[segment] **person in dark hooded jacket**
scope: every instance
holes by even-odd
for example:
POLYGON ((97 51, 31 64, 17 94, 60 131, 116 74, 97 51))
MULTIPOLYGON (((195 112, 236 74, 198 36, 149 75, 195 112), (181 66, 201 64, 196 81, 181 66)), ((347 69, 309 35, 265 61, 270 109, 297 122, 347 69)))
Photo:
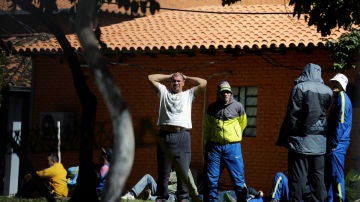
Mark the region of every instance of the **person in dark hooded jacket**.
POLYGON ((237 197, 237 201, 244 202, 247 200, 247 189, 245 183, 243 158, 240 141, 241 141, 243 132, 247 124, 247 117, 243 105, 233 98, 230 84, 225 80, 218 85, 217 96, 217 101, 208 106, 207 113, 205 117, 204 136, 204 142, 206 150, 205 161, 205 170, 207 182, 207 186, 205 189, 204 201, 210 202, 218 200, 218 182, 222 169, 226 166, 231 176, 234 185, 234 189, 237 197))
POLYGON ((280 131, 277 145, 288 148, 288 168, 289 184, 290 202, 298 202, 302 201, 303 193, 305 189, 306 183, 308 181, 312 195, 312 201, 325 201, 326 197, 326 189, 324 179, 325 159, 327 136, 327 126, 326 113, 331 103, 332 91, 329 87, 324 84, 321 75, 321 66, 310 63, 305 66, 303 71, 299 77, 295 81, 295 85, 292 90, 288 101, 287 112, 280 131))

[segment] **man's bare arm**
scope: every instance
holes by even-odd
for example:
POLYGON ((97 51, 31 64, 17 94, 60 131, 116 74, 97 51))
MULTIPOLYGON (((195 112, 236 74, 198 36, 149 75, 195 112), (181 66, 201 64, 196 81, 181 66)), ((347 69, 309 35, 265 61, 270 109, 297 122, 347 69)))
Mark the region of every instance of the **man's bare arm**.
POLYGON ((196 97, 202 93, 205 89, 207 84, 207 81, 204 79, 198 77, 194 77, 186 76, 184 74, 184 76, 186 80, 190 80, 196 83, 195 90, 194 88, 194 93, 195 97, 196 97))
POLYGON ((153 88, 157 91, 158 91, 158 84, 159 86, 160 81, 166 80, 171 78, 172 74, 168 75, 162 74, 150 74, 152 75, 148 75, 148 80, 153 88))

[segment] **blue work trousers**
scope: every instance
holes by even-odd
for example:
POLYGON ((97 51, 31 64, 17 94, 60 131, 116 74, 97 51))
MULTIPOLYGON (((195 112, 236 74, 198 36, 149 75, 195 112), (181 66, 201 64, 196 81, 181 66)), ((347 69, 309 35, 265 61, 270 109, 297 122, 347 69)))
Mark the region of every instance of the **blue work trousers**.
MULTIPOLYGON (((191 140, 189 131, 185 130, 177 132, 169 132, 160 130, 159 134, 162 141, 170 152, 173 157, 179 166, 184 176, 188 176, 188 172, 190 164, 191 158, 191 140)), ((172 165, 168 158, 167 154, 161 149, 160 145, 158 145, 157 148, 158 177, 158 184, 156 193, 157 197, 157 201, 166 201, 169 196, 168 189, 168 185, 170 173, 172 165)), ((186 183, 182 181, 179 174, 177 172, 177 189, 176 196, 179 201, 189 198, 188 187, 187 189, 186 183)))
POLYGON ((326 182, 328 194, 327 195, 326 201, 329 202, 344 202, 345 200, 345 177, 344 170, 345 158, 347 150, 349 146, 349 142, 344 142, 346 143, 339 143, 335 149, 330 152, 327 156, 326 163, 326 182))
POLYGON ((286 176, 283 173, 279 172, 275 175, 274 179, 271 192, 270 194, 272 199, 276 199, 278 201, 289 201, 289 191, 288 180, 286 176))
POLYGON ((205 158, 206 164, 205 166, 207 182, 206 192, 204 196, 206 202, 217 201, 218 193, 218 184, 219 178, 223 168, 226 167, 230 173, 234 188, 237 197, 237 201, 241 201, 246 200, 246 189, 244 173, 244 167, 241 146, 240 142, 233 143, 222 145, 209 142, 206 147, 206 154, 205 158))

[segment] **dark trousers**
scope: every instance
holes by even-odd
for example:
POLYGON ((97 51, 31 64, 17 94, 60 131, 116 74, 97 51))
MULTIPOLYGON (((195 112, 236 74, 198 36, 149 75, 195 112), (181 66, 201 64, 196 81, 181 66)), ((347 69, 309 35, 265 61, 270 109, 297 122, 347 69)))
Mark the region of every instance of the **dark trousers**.
POLYGON ((34 178, 23 183, 20 187, 18 192, 15 196, 19 198, 36 198, 40 196, 50 196, 57 197, 56 193, 54 192, 52 188, 47 181, 46 181, 42 179, 38 179, 37 182, 34 178))
POLYGON ((302 202, 305 191, 307 181, 310 188, 312 202, 324 202, 326 198, 326 192, 324 176, 325 162, 325 155, 304 155, 289 151, 288 156, 288 168, 289 176, 288 176, 290 196, 290 202, 302 202))
MULTIPOLYGON (((186 130, 177 132, 168 132, 160 130, 159 134, 161 140, 165 145, 168 149, 175 160, 180 167, 181 171, 183 172, 183 176, 188 176, 187 173, 188 173, 191 157, 191 140, 189 131, 186 130)), ((168 197, 168 186, 170 171, 172 167, 171 163, 168 158, 167 154, 161 149, 160 145, 158 145, 157 148, 158 177, 158 183, 156 195, 158 196, 156 200, 166 200, 168 197)), ((180 201, 189 197, 188 190, 185 183, 180 178, 180 176, 177 172, 177 200, 180 201)))

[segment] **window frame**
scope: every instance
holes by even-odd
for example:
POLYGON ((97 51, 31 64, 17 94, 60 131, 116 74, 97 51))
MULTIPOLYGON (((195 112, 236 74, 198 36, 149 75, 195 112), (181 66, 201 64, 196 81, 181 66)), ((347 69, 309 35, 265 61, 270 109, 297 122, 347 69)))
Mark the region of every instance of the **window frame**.
POLYGON ((248 122, 247 126, 243 132, 243 136, 246 137, 256 137, 256 131, 257 127, 256 126, 257 121, 258 101, 258 87, 254 86, 234 86, 236 87, 232 87, 233 97, 236 100, 240 102, 243 106, 245 110, 245 112, 247 116, 248 122), (249 103, 249 99, 253 99, 253 103, 249 103), (254 111, 254 113, 251 112, 254 111))

